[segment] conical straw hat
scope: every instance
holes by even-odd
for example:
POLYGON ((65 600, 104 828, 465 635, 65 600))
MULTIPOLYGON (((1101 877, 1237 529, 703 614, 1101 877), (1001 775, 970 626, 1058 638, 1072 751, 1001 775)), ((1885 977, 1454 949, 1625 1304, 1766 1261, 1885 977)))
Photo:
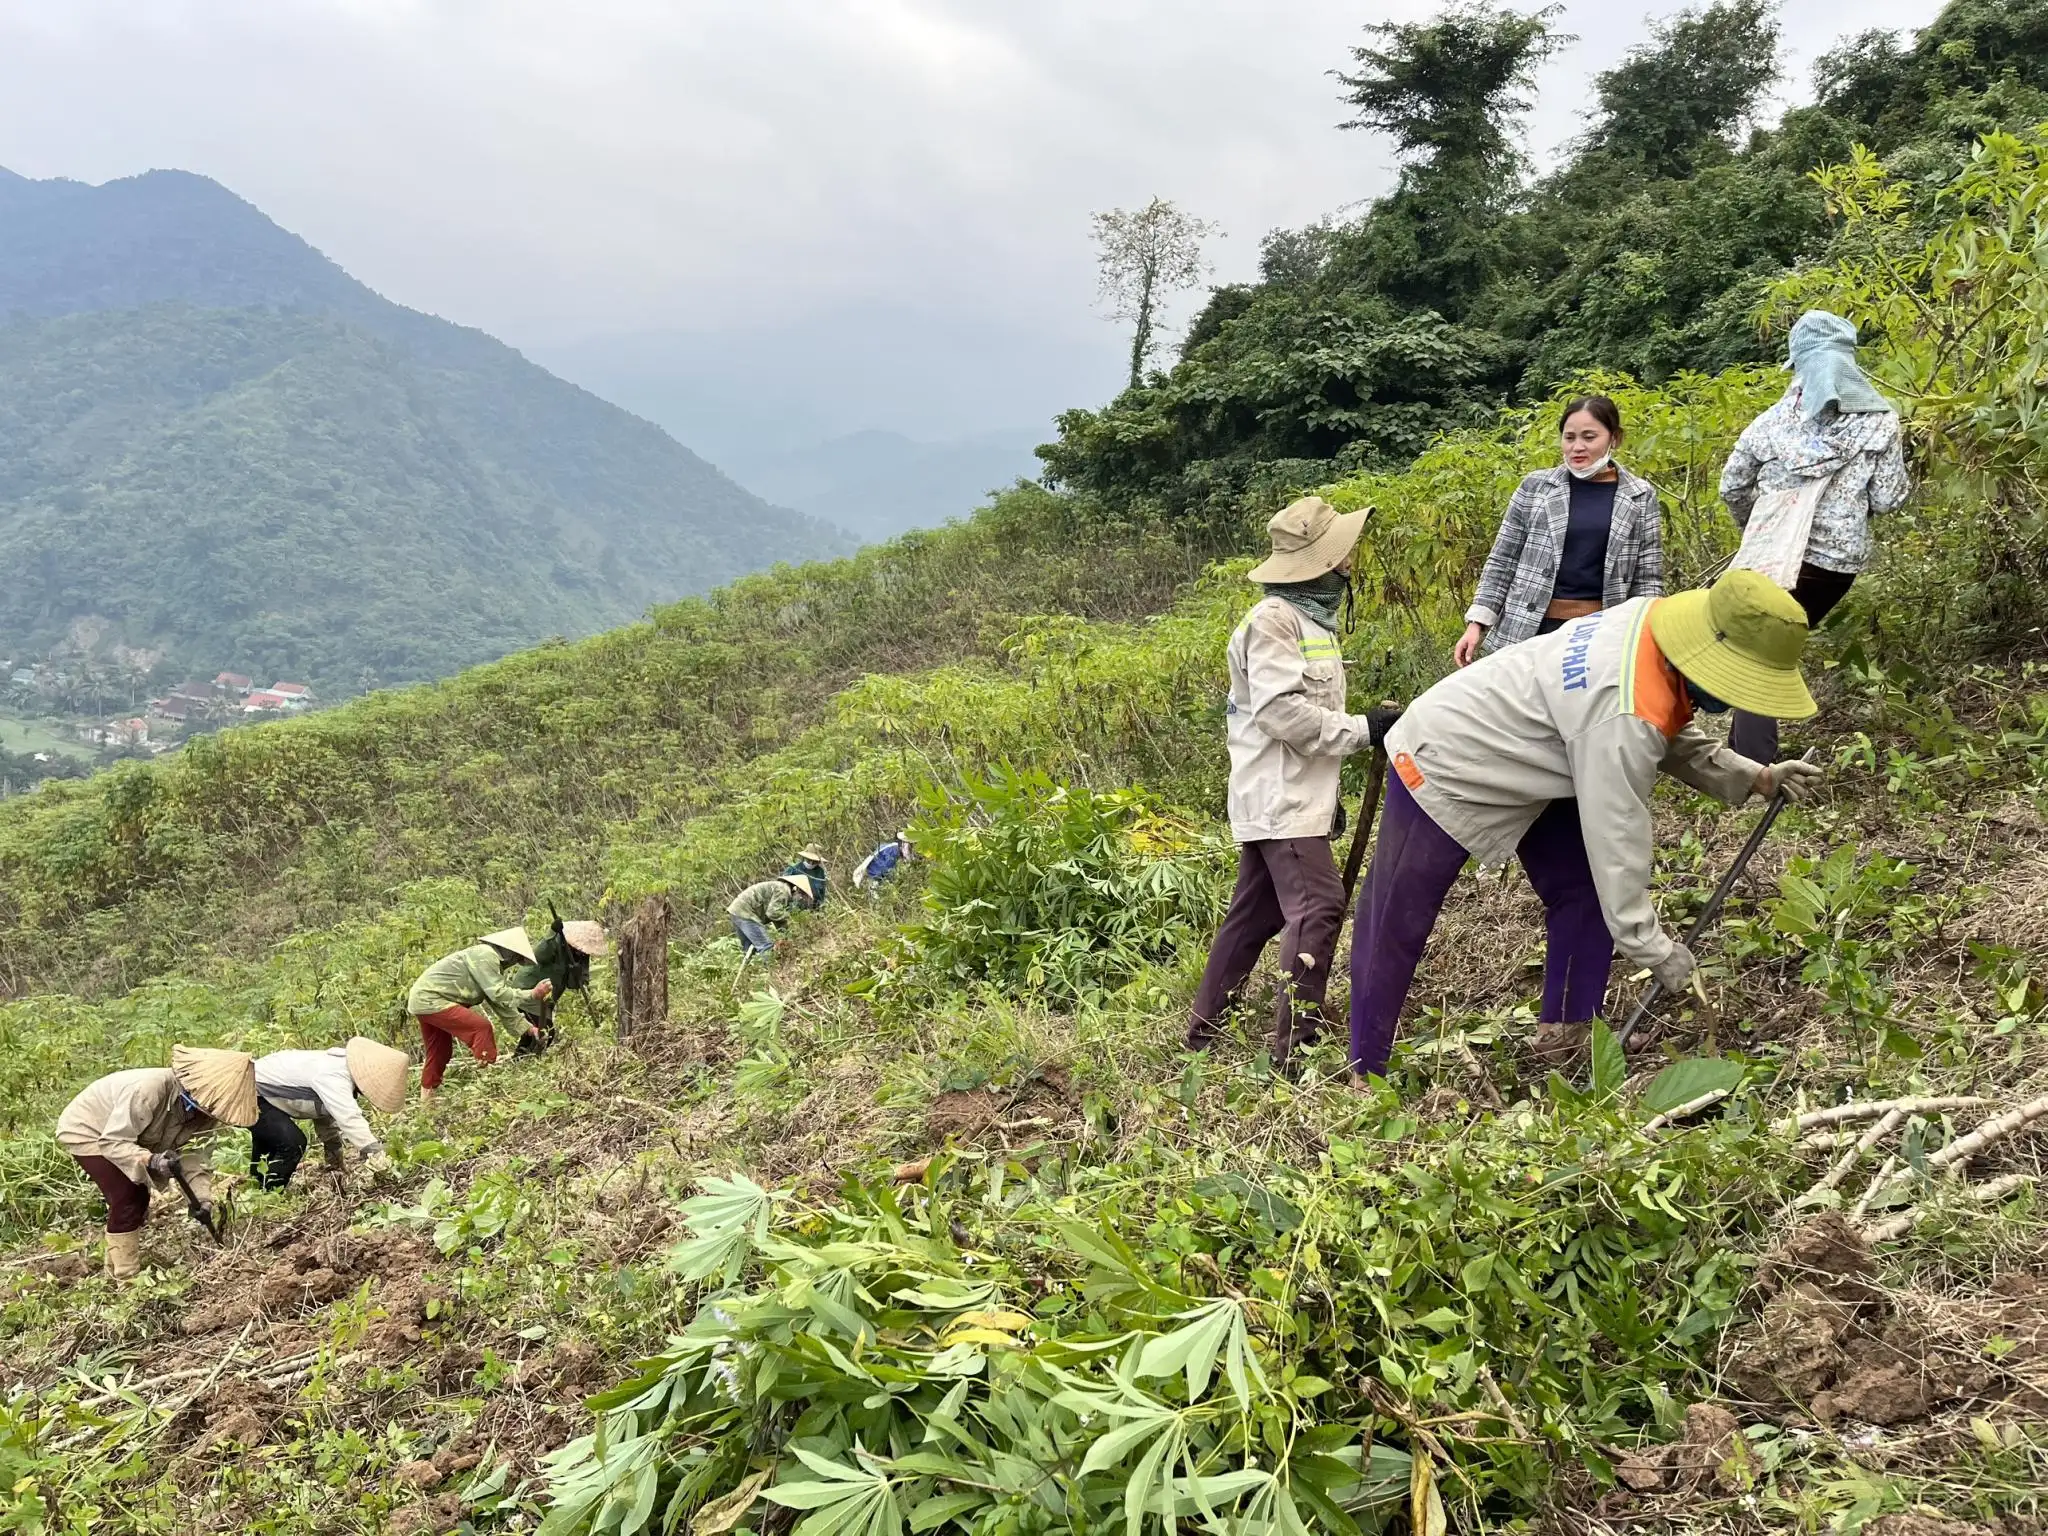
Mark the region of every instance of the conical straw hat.
POLYGON ((254 1057, 244 1052, 173 1045, 171 1055, 171 1070, 179 1084, 209 1116, 226 1124, 245 1127, 254 1125, 258 1117, 258 1098, 254 1075, 254 1057))
POLYGON ((531 963, 535 962, 536 958, 531 941, 524 926, 517 926, 485 935, 478 941, 509 952, 531 963))
POLYGON ((405 1052, 366 1037, 354 1036, 346 1044, 346 1064, 353 1082, 374 1107, 384 1113, 396 1113, 405 1103, 410 1062, 405 1052))
POLYGON ((610 952, 608 937, 605 929, 599 922, 588 920, 571 920, 563 923, 563 937, 572 948, 585 955, 602 957, 610 952))

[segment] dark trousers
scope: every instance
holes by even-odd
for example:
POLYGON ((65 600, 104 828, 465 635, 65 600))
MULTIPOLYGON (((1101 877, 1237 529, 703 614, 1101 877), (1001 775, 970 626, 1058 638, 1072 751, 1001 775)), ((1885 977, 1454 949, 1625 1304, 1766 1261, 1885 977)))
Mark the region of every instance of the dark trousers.
MULTIPOLYGON (((1470 855, 1419 806, 1397 775, 1388 779, 1377 842, 1355 911, 1351 959, 1350 1047, 1352 1067, 1362 1073, 1384 1073, 1400 1016, 1426 944, 1444 902, 1470 855)), ((1559 800, 1545 807, 1518 845, 1517 856, 1546 909, 1546 962, 1541 1019, 1545 1022, 1586 1022, 1598 1014, 1613 956, 1612 940, 1591 874, 1575 800, 1559 800)))
MULTIPOLYGON (((1856 579, 1854 574, 1835 572, 1805 563, 1791 594, 1805 611, 1810 628, 1816 628, 1847 594, 1856 579)), ((1742 756, 1766 766, 1777 760, 1779 753, 1779 722, 1774 718, 1735 710, 1729 733, 1729 748, 1742 756)))
POLYGON ((149 1186, 132 1181, 120 1167, 105 1157, 89 1155, 74 1158, 100 1190, 107 1204, 106 1232, 118 1234, 140 1230, 145 1224, 150 1195, 149 1186))
POLYGON ((251 1131, 250 1170, 259 1188, 270 1190, 282 1189, 288 1185, 307 1148, 307 1137, 297 1121, 268 1100, 259 1100, 259 1116, 251 1131))
POLYGON ((1241 845, 1237 881, 1226 916, 1215 939, 1191 1013, 1187 1036, 1189 1049, 1204 1049, 1213 1039, 1224 1016, 1237 1001, 1267 942, 1280 935, 1279 963, 1285 975, 1276 1006, 1272 1049, 1275 1062, 1285 1062, 1295 1045, 1311 1041, 1322 1027, 1324 1000, 1344 903, 1343 889, 1327 836, 1253 841, 1241 845))

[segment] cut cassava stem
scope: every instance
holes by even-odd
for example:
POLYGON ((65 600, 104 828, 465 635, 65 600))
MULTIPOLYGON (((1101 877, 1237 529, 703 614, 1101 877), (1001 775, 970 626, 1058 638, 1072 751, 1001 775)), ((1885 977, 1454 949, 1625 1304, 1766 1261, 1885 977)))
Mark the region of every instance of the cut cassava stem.
POLYGON ((1983 1107, 1995 1101, 1981 1096, 1951 1096, 1947 1097, 1912 1097, 1881 1101, 1866 1101, 1842 1104, 1798 1115, 1778 1123, 1779 1134, 1791 1135, 1841 1123, 1884 1116, 1897 1109, 1907 1114, 1924 1114, 1983 1107))
MULTIPOLYGON (((2020 1189, 2036 1182, 2036 1174, 2017 1173, 2003 1176, 1979 1186, 1970 1187, 1969 1192, 1973 1200, 1981 1204, 1991 1204, 2020 1189)), ((1920 1207, 1916 1206, 1864 1230, 1865 1240, 1873 1245, 1903 1236, 1913 1228, 1924 1214, 1920 1207)))
POLYGON ((1727 1087, 1710 1091, 1654 1117, 1643 1126, 1646 1133, 1659 1130, 1697 1114, 1727 1098, 1732 1090, 1727 1087))
POLYGON ((1893 1108, 1852 1144, 1815 1187, 1822 1189, 1832 1189, 1838 1186, 1863 1156, 1895 1130, 1907 1118, 1907 1111, 1902 1108, 1893 1108))

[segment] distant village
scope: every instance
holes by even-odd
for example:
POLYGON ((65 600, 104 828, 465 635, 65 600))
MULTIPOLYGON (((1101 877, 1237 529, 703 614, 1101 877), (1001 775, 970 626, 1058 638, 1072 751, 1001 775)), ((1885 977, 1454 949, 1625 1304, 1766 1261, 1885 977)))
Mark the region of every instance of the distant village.
POLYGON ((297 714, 313 706, 316 698, 307 684, 281 680, 261 688, 248 676, 223 670, 210 681, 188 681, 138 706, 134 672, 124 679, 131 687, 129 709, 108 715, 80 710, 99 691, 116 691, 103 674, 90 689, 60 663, 47 660, 12 666, 0 705, 0 726, 9 722, 28 741, 9 752, 5 736, 0 734, 0 797, 30 786, 42 777, 66 777, 111 758, 162 754, 194 735, 244 720, 297 714))

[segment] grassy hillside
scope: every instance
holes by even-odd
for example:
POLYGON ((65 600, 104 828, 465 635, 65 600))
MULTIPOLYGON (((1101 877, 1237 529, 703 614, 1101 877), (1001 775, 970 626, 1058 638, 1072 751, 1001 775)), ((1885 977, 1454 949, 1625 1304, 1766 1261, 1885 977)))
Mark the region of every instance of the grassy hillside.
MULTIPOLYGON (((1464 882, 1430 951, 1386 1086, 1354 1091, 1333 1041, 1290 1083, 1265 1070, 1257 1018, 1212 1058, 1181 1055, 1178 1035, 1229 873, 1220 809, 1220 649, 1246 598, 1240 558, 1218 564, 1045 492, 1017 491, 968 525, 665 609, 655 621, 0 806, 14 1000, 0 1006, 2 1486, 20 1529, 164 1531, 952 1531, 1593 1529, 1949 1535, 2036 1529, 2048 1480, 2048 1232, 2039 1128, 1985 1140, 1962 1181, 1942 1171, 1974 1126, 2047 1093, 2048 692, 2036 653, 2044 451, 2010 426, 2044 303, 2037 213, 2048 141, 1995 140, 1904 261, 1874 167, 1840 175, 1840 260, 1786 280, 1778 302, 1824 298, 1858 317, 1908 414, 1922 490, 1883 534, 1884 560, 1814 649, 1827 794, 1785 817, 1703 955, 1705 985, 1631 1062, 1602 1034, 1562 1072, 1527 1056, 1541 922, 1520 879, 1464 882), (284 1196, 239 1189, 225 1249, 166 1217, 147 1236, 158 1265, 122 1292, 91 1275, 91 1196, 41 1130, 83 1077, 188 1040, 267 1046, 398 1031, 397 997, 421 962, 546 895, 613 910, 657 890, 679 906, 667 1024, 621 1043, 608 1028, 609 967, 555 1055, 484 1071, 459 1063, 438 1111, 386 1120, 396 1178, 342 1191, 309 1169, 284 1196), (715 914, 733 886, 813 836, 845 867, 908 816, 926 857, 875 901, 839 896, 746 968, 715 914), (2002 341, 1959 362, 1943 338, 1990 302, 2002 341), (1800 1116, 1909 1094, 1918 1111, 1834 1123, 1800 1116)), ((1331 484, 1337 500, 1377 502, 1357 691, 1409 694, 1439 672, 1504 484, 1550 452, 1547 406, 1439 442, 1405 471, 1331 484)), ((1664 487, 1680 576, 1727 548, 1709 487, 1733 434, 1779 380, 1743 370, 1626 392, 1631 464, 1664 487)), ((1752 822, 1671 786, 1660 795, 1657 894, 1670 923, 1692 913, 1752 822)))
POLYGON ((844 554, 854 541, 832 525, 766 505, 655 428, 542 371, 490 337, 391 305, 210 181, 169 172, 97 188, 13 179, 0 183, 0 317, 0 423, 10 447, 0 478, 0 560, 16 575, 0 625, 0 653, 28 656, 62 649, 74 620, 96 614, 129 647, 166 651, 166 675, 230 669, 307 680, 328 696, 447 674, 555 634, 584 635, 776 562, 844 554))

